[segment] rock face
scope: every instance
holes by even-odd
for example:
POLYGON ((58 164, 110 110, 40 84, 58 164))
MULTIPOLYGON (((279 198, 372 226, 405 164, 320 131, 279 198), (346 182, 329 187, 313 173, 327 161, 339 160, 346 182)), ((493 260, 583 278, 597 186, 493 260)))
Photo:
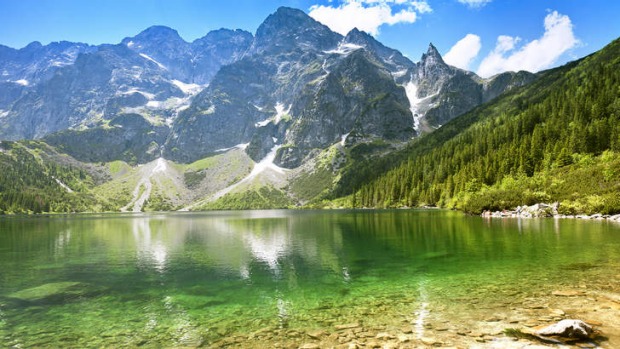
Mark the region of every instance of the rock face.
POLYGON ((427 52, 422 57, 419 63, 405 74, 409 77, 408 83, 405 76, 404 84, 408 90, 412 111, 416 117, 420 119, 421 129, 427 131, 437 128, 462 114, 510 89, 528 84, 534 80, 535 75, 527 72, 511 73, 504 73, 486 80, 479 77, 475 74, 446 64, 435 47, 431 43, 427 52))
POLYGON ((209 83, 221 66, 237 61, 248 50, 253 38, 251 33, 240 30, 232 30, 222 29, 210 32, 206 36, 189 43, 183 40, 175 30, 164 26, 152 26, 134 37, 124 39, 121 43, 133 51, 151 58, 165 67, 172 78, 189 84, 193 83, 203 85, 209 83))
POLYGON ((276 165, 293 169, 329 146, 339 143, 348 148, 360 143, 381 142, 397 144, 407 141, 425 131, 430 131, 506 90, 529 82, 534 75, 525 72, 503 74, 488 80, 446 64, 433 44, 417 64, 396 51, 383 45, 367 34, 355 29, 344 38, 299 10, 282 7, 259 26, 255 36, 245 31, 224 29, 213 31, 191 43, 184 41, 175 30, 161 26, 151 27, 117 45, 90 46, 63 42, 44 46, 34 43, 20 50, 0 46, 0 139, 10 140, 43 138, 72 155, 88 161, 130 160, 134 162, 147 162, 160 155, 172 160, 190 162, 231 147, 247 143, 247 154, 257 162, 277 148, 276 165))
POLYGON ((147 163, 161 156, 161 145, 165 142, 168 132, 168 127, 153 125, 138 114, 122 114, 110 121, 109 127, 80 130, 70 130, 58 132, 47 136, 43 139, 49 144, 55 146, 60 150, 71 155, 76 159, 85 162, 107 162, 117 160, 122 160, 132 164, 147 163))

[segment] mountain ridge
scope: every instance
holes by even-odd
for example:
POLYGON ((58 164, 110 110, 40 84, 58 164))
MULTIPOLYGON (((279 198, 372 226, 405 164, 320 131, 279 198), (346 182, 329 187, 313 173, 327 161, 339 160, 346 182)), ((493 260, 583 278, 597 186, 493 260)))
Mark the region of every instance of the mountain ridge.
MULTIPOLYGON (((193 201, 205 204, 217 196, 217 202, 197 207, 222 207, 221 202, 239 202, 244 196, 277 198, 290 204, 302 204, 321 201, 340 186, 344 174, 352 172, 364 161, 378 158, 403 148, 413 139, 433 131, 449 121, 508 90, 530 83, 536 75, 528 73, 505 73, 492 79, 482 79, 475 74, 447 65, 432 43, 417 64, 356 28, 345 36, 335 33, 300 10, 281 7, 260 25, 255 35, 241 30, 219 29, 188 43, 171 27, 153 26, 114 45, 100 45, 92 52, 80 53, 72 64, 59 67, 48 80, 29 86, 6 82, 0 88, 10 93, 0 113, 0 139, 34 138, 43 141, 83 163, 126 163, 131 169, 127 172, 137 176, 134 166, 147 164, 154 169, 165 166, 183 169, 135 181, 113 177, 111 182, 135 183, 136 188, 124 188, 123 198, 127 198, 142 185, 168 173, 175 189, 171 191, 154 185, 151 195, 165 195, 155 200, 168 209, 191 206, 193 201), (191 188, 202 188, 189 198, 179 199, 178 195, 187 195, 191 188), (224 165, 227 159, 237 165, 224 165)), ((150 207, 147 199, 140 208, 150 207)))

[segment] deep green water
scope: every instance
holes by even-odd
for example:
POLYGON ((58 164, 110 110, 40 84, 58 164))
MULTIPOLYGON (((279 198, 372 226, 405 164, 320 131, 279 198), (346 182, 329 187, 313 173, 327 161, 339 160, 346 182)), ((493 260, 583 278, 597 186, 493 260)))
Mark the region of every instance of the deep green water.
POLYGON ((526 297, 563 287, 574 287, 620 274, 620 225, 615 223, 549 219, 533 220, 502 219, 490 220, 441 210, 399 211, 261 211, 167 214, 18 217, 0 218, 0 347, 163 347, 208 345, 230 336, 246 336, 263 328, 320 329, 353 322, 389 326, 411 321, 419 332, 427 318, 476 321, 496 311, 511 297, 526 297))

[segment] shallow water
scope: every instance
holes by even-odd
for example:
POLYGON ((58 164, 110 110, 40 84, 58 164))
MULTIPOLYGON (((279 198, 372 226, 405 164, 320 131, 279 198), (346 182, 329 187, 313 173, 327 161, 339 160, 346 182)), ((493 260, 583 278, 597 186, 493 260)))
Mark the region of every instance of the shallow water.
POLYGON ((597 342, 601 347, 618 347, 618 296, 620 280, 620 225, 601 221, 486 219, 437 210, 362 211, 255 211, 203 213, 83 215, 0 219, 0 347, 249 347, 295 347, 313 342, 322 347, 351 343, 373 345, 373 340, 405 347, 418 345, 507 346, 502 329, 547 324, 563 318, 586 317, 599 325, 607 340, 597 342))

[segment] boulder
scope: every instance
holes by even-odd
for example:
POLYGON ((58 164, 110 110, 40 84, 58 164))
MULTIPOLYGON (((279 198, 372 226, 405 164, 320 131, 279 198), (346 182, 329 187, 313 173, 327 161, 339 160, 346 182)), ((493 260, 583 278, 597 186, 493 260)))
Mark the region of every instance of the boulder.
POLYGON ((544 337, 559 337, 564 340, 576 340, 589 339, 594 333, 594 329, 586 323, 580 320, 571 319, 567 319, 558 322, 558 323, 548 326, 536 331, 536 335, 544 337))

